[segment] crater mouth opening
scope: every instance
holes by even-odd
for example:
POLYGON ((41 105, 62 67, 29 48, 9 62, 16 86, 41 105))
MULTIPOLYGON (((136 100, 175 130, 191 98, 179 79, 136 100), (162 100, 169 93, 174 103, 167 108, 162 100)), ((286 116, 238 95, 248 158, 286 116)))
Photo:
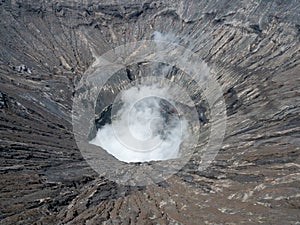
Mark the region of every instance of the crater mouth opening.
POLYGON ((129 163, 132 162, 144 162, 166 160, 180 158, 180 146, 183 141, 185 136, 188 136, 187 121, 177 110, 176 103, 169 99, 160 96, 168 96, 168 90, 162 87, 148 86, 143 86, 134 86, 121 92, 114 102, 103 110, 99 118, 96 122, 97 131, 96 135, 90 142, 90 143, 101 147, 116 158, 121 161, 129 163))

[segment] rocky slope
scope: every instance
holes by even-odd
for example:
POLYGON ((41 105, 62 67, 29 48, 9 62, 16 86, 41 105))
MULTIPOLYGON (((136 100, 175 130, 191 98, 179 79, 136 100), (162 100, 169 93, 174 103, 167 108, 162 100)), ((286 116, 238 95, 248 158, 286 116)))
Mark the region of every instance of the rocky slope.
POLYGON ((0 5, 1 24, 0 53, 0 155, 0 216, 1 224, 294 224, 300 224, 300 142, 299 127, 300 97, 299 93, 300 77, 300 5, 298 1, 175 1, 100 1, 41 1, 1 0, 0 5), (72 131, 71 114, 74 88, 84 73, 94 61, 94 54, 100 55, 120 45, 134 41, 151 39, 154 31, 173 35, 176 42, 198 54, 214 71, 214 76, 222 87, 227 109, 227 129, 222 147, 212 165, 202 172, 198 170, 197 158, 191 161, 180 171, 166 181, 143 187, 125 186, 112 182, 93 171, 81 155, 76 145, 72 131))

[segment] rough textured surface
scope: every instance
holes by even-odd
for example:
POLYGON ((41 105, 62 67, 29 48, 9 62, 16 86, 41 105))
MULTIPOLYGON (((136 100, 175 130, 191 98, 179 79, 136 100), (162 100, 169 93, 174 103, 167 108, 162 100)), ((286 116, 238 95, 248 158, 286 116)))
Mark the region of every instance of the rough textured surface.
POLYGON ((299 1, 192 1, 129 1, 125 3, 105 1, 80 1, 76 4, 71 1, 11 1, 1 0, 0 5, 0 140, 0 187, 0 224, 244 224, 300 224, 300 218, 300 132, 300 96, 299 92, 300 76, 300 6, 299 1), (71 117, 72 97, 75 85, 93 61, 92 45, 98 56, 121 44, 139 40, 150 39, 154 31, 173 34, 178 42, 194 51, 215 70, 214 75, 222 86, 228 114, 227 129, 223 146, 213 164, 206 171, 197 171, 197 161, 192 159, 179 173, 162 183, 142 188, 121 186, 100 177, 87 165, 76 146, 72 133, 71 117))

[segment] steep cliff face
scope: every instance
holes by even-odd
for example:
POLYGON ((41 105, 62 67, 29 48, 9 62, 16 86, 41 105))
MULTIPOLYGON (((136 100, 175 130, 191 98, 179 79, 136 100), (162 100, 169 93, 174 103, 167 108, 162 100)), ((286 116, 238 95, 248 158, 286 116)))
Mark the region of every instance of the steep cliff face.
MULTIPOLYGON (((0 124, 1 141, 0 176, 1 180, 0 209, 1 224, 204 224, 299 224, 300 190, 299 127, 300 97, 299 93, 300 53, 300 5, 298 1, 144 1, 111 2, 83 1, 8 1, 3 0, 0 4, 1 15, 0 28, 0 124), (165 181, 145 187, 124 186, 99 176, 86 162, 77 148, 72 129, 72 99, 77 84, 85 72, 94 62, 95 58, 116 47, 131 42, 153 39, 155 31, 168 36, 176 43, 194 52, 215 71, 211 74, 221 86, 227 109, 227 125, 225 137, 221 148, 213 163, 204 171, 198 170, 197 154, 177 173, 165 181)), ((114 91, 119 88, 117 82, 112 84, 99 101, 102 109, 110 104, 114 91)), ((142 68, 136 65, 128 65, 128 69, 120 72, 122 78, 129 83, 142 68)), ((209 111, 204 102, 199 101, 198 112, 203 112, 201 122, 204 127, 210 124, 209 111)), ((107 160, 117 160, 107 155, 107 160)))

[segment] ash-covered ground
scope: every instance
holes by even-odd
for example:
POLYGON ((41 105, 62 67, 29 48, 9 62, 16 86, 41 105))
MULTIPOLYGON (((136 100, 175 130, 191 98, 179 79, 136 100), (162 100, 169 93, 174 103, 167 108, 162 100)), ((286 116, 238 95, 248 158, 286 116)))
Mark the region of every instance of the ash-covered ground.
MULTIPOLYGON (((166 0, 158 1, 105 1, 85 0, 80 1, 2 0, 0 6, 0 185, 0 224, 197 224, 300 224, 300 117, 300 76, 300 1, 291 1, 193 1, 166 0), (182 45, 195 53, 213 70, 212 75, 221 86, 226 106, 227 121, 226 132, 221 148, 211 165, 204 170, 199 170, 200 156, 197 151, 183 168, 165 181, 143 187, 121 185, 95 172, 86 161, 77 147, 72 128, 72 102, 77 84, 95 60, 95 55, 99 56, 110 50, 127 43, 156 38, 182 45)), ((99 111, 96 110, 95 120, 99 120, 102 110, 110 105, 115 94, 120 88, 122 81, 131 82, 136 74, 147 73, 147 67, 137 64, 129 66, 113 81, 107 85, 99 100, 99 111)), ((211 124, 207 102, 198 96, 196 106, 204 137, 211 124)), ((106 161, 113 164, 116 159, 105 153, 106 161)), ((173 68, 169 75, 175 77, 181 73, 173 68)), ((124 164, 125 168, 131 169, 131 165, 124 164)))

